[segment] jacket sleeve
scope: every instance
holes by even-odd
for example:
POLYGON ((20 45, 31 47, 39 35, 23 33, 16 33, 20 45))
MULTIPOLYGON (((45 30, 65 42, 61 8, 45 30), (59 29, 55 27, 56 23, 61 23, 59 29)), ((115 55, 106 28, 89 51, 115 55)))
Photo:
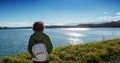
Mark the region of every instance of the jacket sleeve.
POLYGON ((49 55, 52 51, 53 47, 53 46, 51 41, 49 37, 50 36, 46 36, 43 40, 45 43, 46 48, 49 55))
POLYGON ((29 40, 28 47, 28 51, 32 57, 36 57, 35 56, 32 51, 32 48, 34 41, 32 37, 32 35, 29 40))

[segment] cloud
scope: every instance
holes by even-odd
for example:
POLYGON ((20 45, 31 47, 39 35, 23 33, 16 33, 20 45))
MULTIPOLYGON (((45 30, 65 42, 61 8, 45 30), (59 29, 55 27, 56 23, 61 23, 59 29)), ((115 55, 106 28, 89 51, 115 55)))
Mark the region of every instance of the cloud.
POLYGON ((115 14, 120 16, 120 12, 118 12, 115 14))
POLYGON ((120 20, 120 15, 118 16, 113 17, 113 18, 115 21, 120 20))
POLYGON ((66 25, 62 23, 43 23, 48 26, 53 25, 66 25))
POLYGON ((103 14, 108 14, 108 12, 103 12, 103 14))
POLYGON ((28 26, 32 26, 32 23, 22 22, 13 22, 9 23, 5 23, 7 24, 3 26, 14 27, 21 27, 28 26))
POLYGON ((98 17, 98 20, 105 21, 115 21, 120 20, 120 16, 101 16, 103 17, 98 17))
POLYGON ((115 16, 104 16, 98 17, 99 22, 100 20, 103 21, 115 21, 120 20, 120 12, 116 12, 115 16))
POLYGON ((114 18, 111 16, 101 16, 103 17, 98 17, 98 20, 112 20, 114 18))

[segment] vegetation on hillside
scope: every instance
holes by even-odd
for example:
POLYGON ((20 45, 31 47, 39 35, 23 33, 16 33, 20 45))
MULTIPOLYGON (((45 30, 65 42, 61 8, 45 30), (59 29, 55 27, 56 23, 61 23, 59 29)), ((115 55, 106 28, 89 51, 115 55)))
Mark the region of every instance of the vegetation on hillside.
MULTIPOLYGON (((114 40, 110 40, 98 42, 92 42, 85 44, 72 45, 61 47, 59 47, 55 48, 50 56, 50 63, 109 63, 113 60, 118 59, 116 58, 120 58, 120 39, 112 39, 114 40)), ((31 58, 29 53, 22 53, 24 54, 20 54, 15 56, 6 56, 0 59, 0 63, 32 63, 31 58)))

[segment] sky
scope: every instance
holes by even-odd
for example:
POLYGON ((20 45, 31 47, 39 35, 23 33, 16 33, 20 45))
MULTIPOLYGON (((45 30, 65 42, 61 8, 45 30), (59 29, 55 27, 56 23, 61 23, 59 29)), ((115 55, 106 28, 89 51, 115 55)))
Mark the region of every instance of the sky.
POLYGON ((120 0, 0 0, 0 26, 7 26, 11 27, 24 26, 32 26, 32 24, 36 21, 41 21, 45 23, 45 25, 68 25, 75 24, 92 23, 98 23, 114 21, 120 20, 120 0))

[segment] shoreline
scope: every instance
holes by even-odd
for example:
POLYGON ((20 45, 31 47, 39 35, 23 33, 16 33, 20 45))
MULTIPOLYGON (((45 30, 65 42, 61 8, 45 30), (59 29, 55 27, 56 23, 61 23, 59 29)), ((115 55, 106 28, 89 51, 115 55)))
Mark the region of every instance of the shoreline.
MULTIPOLYGON (((120 28, 120 27, 84 27, 72 26, 49 26, 51 27, 46 27, 46 29, 50 29, 61 28, 120 28)), ((5 27, 1 28, 0 29, 0 30, 4 30, 15 29, 32 29, 32 27, 11 27, 3 28, 5 27)))

